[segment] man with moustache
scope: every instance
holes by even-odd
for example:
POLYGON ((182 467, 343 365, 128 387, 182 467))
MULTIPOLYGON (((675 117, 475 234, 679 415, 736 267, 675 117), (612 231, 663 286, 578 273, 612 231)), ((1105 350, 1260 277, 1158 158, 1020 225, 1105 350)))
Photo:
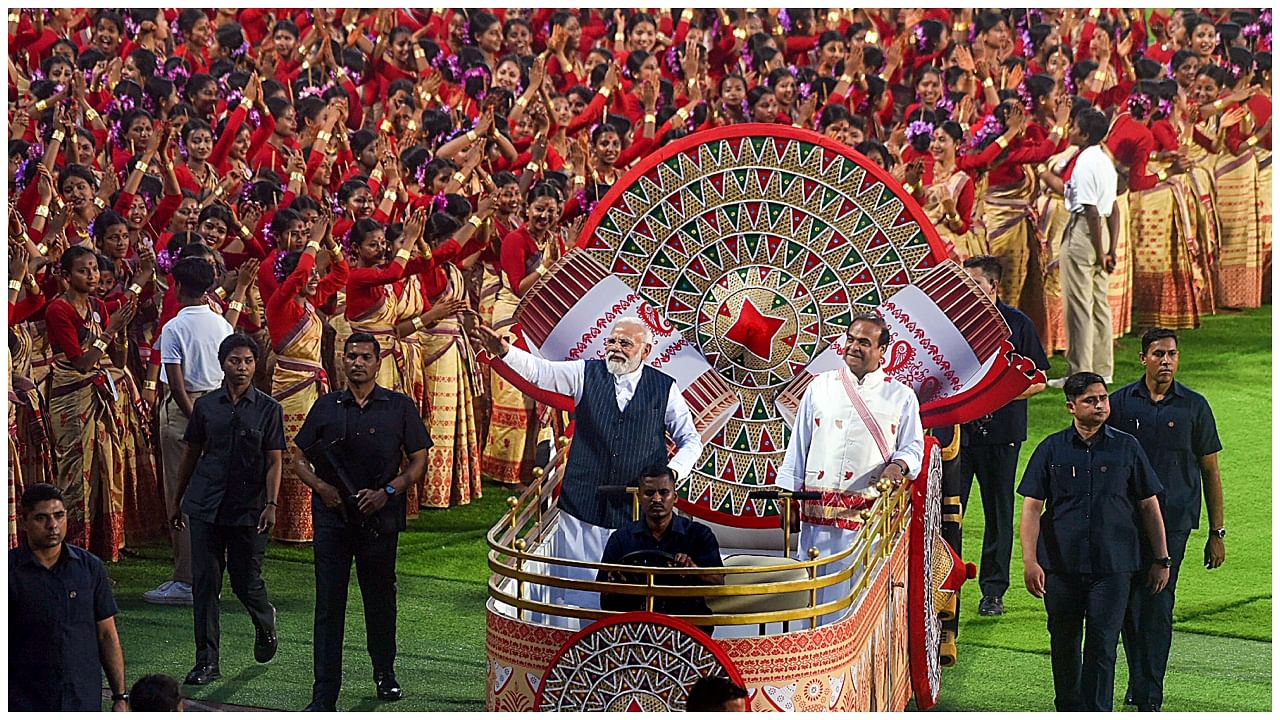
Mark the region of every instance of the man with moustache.
POLYGON ((351 565, 354 560, 363 603, 367 641, 378 699, 397 702, 405 696, 393 670, 396 653, 396 557, 399 533, 406 528, 405 490, 424 478, 431 440, 414 401, 406 395, 376 385, 382 351, 374 335, 357 332, 345 339, 342 361, 348 388, 319 397, 295 437, 294 467, 299 477, 313 492, 316 597, 314 621, 314 684, 308 711, 334 711, 341 688, 344 632, 351 565))
MULTIPOLYGON (((559 503, 559 529, 553 549, 557 557, 594 562, 601 557, 611 532, 631 521, 632 499, 624 494, 601 496, 598 487, 634 485, 643 468, 656 465, 670 467, 675 480, 691 471, 702 450, 702 441, 694 426, 690 410, 673 378, 643 363, 654 348, 652 332, 638 317, 624 317, 615 323, 605 341, 605 360, 546 361, 514 347, 488 327, 478 326, 473 336, 481 345, 533 385, 575 398, 575 434, 565 469, 559 503), (677 452, 668 461, 666 435, 673 437, 677 452)), ((598 593, 568 590, 552 601, 593 609, 598 607, 598 593)), ((553 567, 553 571, 575 579, 590 580, 595 576, 589 568, 553 567)))
POLYGON ((1142 582, 1150 593, 1159 594, 1168 583, 1171 564, 1157 495, 1163 488, 1136 438, 1105 423, 1110 413, 1109 394, 1101 376, 1094 373, 1076 373, 1065 379, 1064 390, 1073 425, 1042 440, 1031 457, 1017 492, 1024 496, 1020 526, 1025 585, 1032 596, 1045 599, 1057 711, 1112 711, 1116 649, 1133 581, 1142 582), (1139 522, 1150 545, 1150 556, 1141 551, 1139 522))
MULTIPOLYGON (((844 353, 845 367, 820 374, 805 389, 776 485, 794 491, 816 491, 822 493, 822 499, 800 503, 801 530, 798 551, 805 560, 809 548, 816 547, 824 557, 849 547, 861 526, 860 511, 872 504, 878 493, 874 487, 882 478, 897 484, 921 470, 924 442, 918 400, 911 388, 889 377, 879 365, 889 342, 889 330, 883 318, 873 313, 856 314, 847 332, 844 353)), ((849 594, 852 580, 818 590, 818 604, 832 602, 849 594)), ((851 558, 819 567, 820 574, 835 574, 849 567, 851 558)), ((838 619, 838 614, 823 616, 822 623, 838 619)))
POLYGON ((67 527, 67 515, 62 490, 45 482, 26 487, 20 502, 25 542, 10 551, 8 587, 9 642, 8 709, 12 711, 73 712, 100 712, 102 708, 102 670, 106 670, 114 711, 126 711, 128 704, 124 659, 114 619, 118 612, 105 566, 96 556, 81 548, 64 543, 67 527))
MULTIPOLYGON (((673 514, 677 494, 670 470, 664 466, 654 466, 641 472, 638 489, 643 515, 641 519, 627 523, 610 536, 600 561, 609 564, 625 564, 624 559, 630 554, 643 551, 660 552, 671 556, 674 567, 701 568, 722 566, 718 542, 710 528, 704 524, 673 514)), ((655 612, 678 615, 711 614, 705 597, 656 597, 654 607, 655 612)), ((602 604, 613 610, 641 610, 645 607, 644 597, 636 595, 615 595, 604 597, 602 604)), ((684 576, 692 578, 691 584, 720 585, 724 583, 723 573, 684 576)), ((625 578, 600 570, 596 579, 602 581, 626 582, 625 578)))
POLYGON ((1172 330, 1154 327, 1143 335, 1140 357, 1145 370, 1144 377, 1112 393, 1108 424, 1136 436, 1165 487, 1160 501, 1171 565, 1168 583, 1161 592, 1153 594, 1137 576, 1131 588, 1128 611, 1122 633, 1129 670, 1129 690, 1125 701, 1144 711, 1158 711, 1162 706, 1165 673, 1171 645, 1176 584, 1190 533, 1199 526, 1202 493, 1211 525, 1202 558, 1206 569, 1215 569, 1225 562, 1223 492, 1217 455, 1222 449, 1213 412, 1205 398, 1174 379, 1179 367, 1178 335, 1172 330))

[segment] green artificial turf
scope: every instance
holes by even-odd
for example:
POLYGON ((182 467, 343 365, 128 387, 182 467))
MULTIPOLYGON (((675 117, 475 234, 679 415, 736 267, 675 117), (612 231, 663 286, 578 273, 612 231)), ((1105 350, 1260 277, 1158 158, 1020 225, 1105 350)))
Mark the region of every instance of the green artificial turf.
MULTIPOLYGON (((1180 380, 1206 395, 1215 412, 1224 448, 1221 457, 1228 535, 1226 565, 1209 573, 1197 562, 1207 534, 1204 526, 1192 535, 1179 583, 1175 637, 1166 685, 1165 710, 1270 710, 1271 698, 1271 308, 1206 318, 1203 328, 1182 335, 1180 380)), ((466 507, 424 512, 401 537, 399 555, 399 677, 408 697, 399 703, 376 702, 364 640, 362 609, 353 573, 349 605, 341 710, 482 710, 484 705, 486 565, 485 533, 505 509, 506 491, 486 484, 484 498, 466 507)), ((975 582, 964 589, 958 665, 944 671, 940 710, 1052 710, 1053 696, 1043 604, 1023 589, 1020 550, 1015 541, 1012 586, 1005 598, 1006 614, 997 620, 976 615, 979 592, 975 582)), ((281 649, 270 665, 258 666, 252 659, 253 629, 227 584, 222 595, 222 680, 204 688, 186 688, 192 697, 240 705, 299 710, 310 700, 313 576, 311 547, 271 544, 264 573, 279 614, 281 649)), ((139 596, 169 576, 168 546, 152 545, 110 568, 121 613, 118 619, 130 682, 146 672, 166 672, 181 679, 194 663, 190 608, 148 605, 139 596)), ((1038 440, 1068 423, 1061 391, 1051 389, 1030 401, 1029 438, 1021 453, 1024 464, 1038 440)), ((974 487, 965 524, 965 560, 977 562, 983 525, 979 491, 974 487)), ((1117 385, 1139 378, 1137 338, 1124 338, 1117 353, 1117 385)), ((1126 674, 1122 649, 1117 669, 1117 701, 1122 699, 1126 674)), ((1061 376, 1065 364, 1059 356, 1049 376, 1061 376)))

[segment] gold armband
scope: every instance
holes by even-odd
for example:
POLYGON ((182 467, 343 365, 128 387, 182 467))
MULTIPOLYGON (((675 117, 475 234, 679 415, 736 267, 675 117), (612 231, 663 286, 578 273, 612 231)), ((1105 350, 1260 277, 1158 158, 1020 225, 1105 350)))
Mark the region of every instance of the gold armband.
POLYGON ((143 384, 145 390, 154 391, 158 390, 158 385, 157 381, 153 380, 146 380, 143 384))
POLYGON ((680 19, 685 22, 691 22, 693 15, 693 8, 684 8, 681 14, 680 19))
POLYGON ((93 204, 100 209, 106 209, 106 202, 103 198, 99 197, 94 197, 93 204))
POLYGON ((643 118, 644 124, 656 124, 656 114, 652 113, 645 113, 643 118))
POLYGON ((228 305, 228 309, 238 312, 242 312, 244 310, 244 306, 242 302, 237 300, 232 300, 228 305))
POLYGON ((530 172, 535 174, 541 171, 541 167, 539 163, 535 162, 530 162, 526 164, 526 169, 530 172))
POLYGON ((747 36, 746 30, 740 27, 734 29, 732 34, 736 39, 741 40, 745 40, 747 36))
POLYGON ((473 215, 468 219, 468 223, 474 226, 477 230, 480 228, 484 221, 477 215, 473 215))
POLYGON ((40 243, 36 245, 37 251, 42 255, 47 255, 48 251, 48 247, 45 243, 40 243))
POLYGON ((839 82, 850 86, 853 82, 852 76, 848 73, 844 73, 838 77, 839 82))
POLYGON ((56 129, 52 134, 52 140, 58 142, 62 142, 66 136, 64 131, 60 129, 56 129))
POLYGON ((1253 136, 1245 141, 1244 145, 1249 148, 1252 148, 1258 145, 1260 141, 1257 136, 1253 136))
POLYGON ((241 237, 247 239, 252 237, 252 231, 243 224, 239 224, 239 233, 241 237))
POLYGON ((517 107, 524 108, 528 106, 529 102, 526 95, 522 95, 516 99, 515 104, 517 107))
POLYGON ((1093 76, 1096 81, 1102 82, 1106 80, 1106 74, 1105 70, 1100 69, 1095 72, 1093 76))
POLYGON ((423 330, 425 326, 425 322, 423 320, 421 316, 414 316, 411 321, 412 327, 416 330, 423 330))
POLYGON ((392 201, 393 204, 398 201, 398 192, 389 189, 383 193, 383 199, 384 201, 388 200, 392 201))
POLYGON ((34 104, 34 108, 37 113, 43 112, 48 106, 48 101, 45 99, 41 99, 34 104))
POLYGON ((142 286, 135 282, 131 284, 127 289, 127 293, 136 296, 140 296, 142 290, 142 286))
POLYGON ((679 118, 679 122, 683 124, 688 121, 689 113, 682 106, 681 108, 677 109, 674 115, 675 117, 679 118))
POLYGON ((35 217, 48 218, 50 214, 50 209, 48 205, 41 205, 36 208, 34 215, 35 217))
POLYGON ((468 132, 465 135, 468 141, 473 143, 476 142, 479 136, 474 129, 466 131, 468 132))
POLYGON ((300 70, 304 71, 308 69, 311 65, 309 59, 307 59, 302 62, 300 66, 300 70))
POLYGON ((573 179, 574 184, 581 185, 585 185, 586 179, 584 175, 575 175, 573 179))
POLYGON ((424 59, 426 56, 425 50, 423 49, 421 45, 415 45, 413 56, 417 59, 424 59))
POLYGON ((383 174, 380 168, 375 168, 369 175, 370 180, 381 182, 383 178, 383 174))
POLYGON ((989 88, 994 88, 994 83, 991 77, 986 77, 982 82, 982 86, 989 88))
POLYGON ((304 248, 304 251, 310 251, 314 253, 319 251, 320 247, 320 242, 313 240, 307 242, 304 248))
POLYGON ((253 102, 250 98, 246 97, 242 97, 239 104, 239 107, 246 110, 253 108, 253 102))
POLYGON ((8 284, 9 290, 17 292, 21 291, 24 283, 20 280, 13 279, 15 280, 10 280, 8 284))
POLYGON ((1099 8, 1092 8, 1089 12, 1089 17, 1096 20, 1099 17, 1101 12, 1099 8))
POLYGON ((599 90, 599 93, 603 98, 608 99, 613 91, 612 88, 604 87, 599 90))
POLYGON ((219 287, 214 290, 214 294, 219 300, 226 299, 226 291, 223 287, 219 287))
POLYGON ((1155 175, 1159 181, 1163 182, 1163 181, 1167 180, 1168 176, 1167 172, 1163 168, 1156 171, 1155 175))
POLYGON ((92 344, 92 347, 102 353, 106 355, 108 349, 108 345, 107 341, 101 338, 97 338, 92 344))
POLYGON ((35 275, 27 274, 24 279, 25 283, 30 290, 34 293, 40 291, 40 287, 34 276, 35 275))
POLYGON ((394 256, 396 260, 402 260, 407 262, 411 255, 409 250, 405 248, 402 248, 396 252, 394 256))
POLYGON ((460 185, 465 184, 466 180, 466 176, 460 171, 456 171, 452 176, 452 180, 460 185))
MULTIPOLYGON (((326 131, 322 131, 316 134, 317 139, 324 143, 328 143, 332 138, 332 133, 326 131)), ((416 124, 413 120, 410 120, 409 123, 411 127, 416 124)))
POLYGON ((9 22, 14 23, 19 23, 21 19, 20 12, 15 11, 8 14, 8 18, 9 22))
POLYGON ((100 114, 92 107, 88 107, 85 111, 85 117, 92 122, 98 122, 101 118, 100 114))
POLYGON ((998 136, 995 142, 1002 150, 1006 149, 1009 145, 1009 141, 1002 135, 998 136))
POLYGON ((388 133, 392 130, 393 126, 389 119, 384 118, 379 125, 380 131, 384 133, 388 133))
POLYGON ((969 25, 961 21, 957 21, 953 23, 952 30, 955 32, 967 32, 969 29, 969 25))
POLYGON ((301 172, 291 172, 290 175, 290 182, 294 182, 305 183, 305 175, 301 172))

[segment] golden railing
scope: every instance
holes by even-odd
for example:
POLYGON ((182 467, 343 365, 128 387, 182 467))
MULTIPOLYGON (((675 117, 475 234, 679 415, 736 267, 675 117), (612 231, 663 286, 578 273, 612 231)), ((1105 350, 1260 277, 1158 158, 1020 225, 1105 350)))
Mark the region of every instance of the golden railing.
POLYGON ((808 620, 810 628, 817 626, 816 618, 850 607, 871 582, 880 563, 890 554, 895 541, 906 529, 912 485, 906 482, 894 487, 884 480, 878 488, 882 494, 862 513, 863 525, 849 548, 822 558, 814 547, 808 550, 808 560, 777 565, 697 568, 697 575, 737 575, 803 570, 807 578, 801 580, 715 585, 661 585, 656 582, 659 577, 692 574, 690 568, 657 568, 573 560, 535 553, 529 550, 548 539, 547 531, 556 511, 552 509, 555 488, 559 484, 570 441, 566 437, 557 438, 558 451, 546 468, 534 469, 534 482, 521 495, 508 498, 508 510, 487 535, 489 567, 493 573, 488 584, 490 598, 516 608, 517 618, 529 613, 593 620, 621 613, 555 605, 531 598, 526 586, 532 584, 592 592, 646 597, 645 608, 652 611, 656 598, 681 597, 759 596, 808 591, 808 602, 802 607, 764 612, 674 616, 698 626, 745 625, 808 620), (643 584, 565 578, 527 569, 529 563, 604 571, 617 571, 646 578, 643 584), (849 595, 818 605, 817 590, 847 581, 854 578, 849 595), (849 568, 820 576, 819 568, 850 559, 849 568))

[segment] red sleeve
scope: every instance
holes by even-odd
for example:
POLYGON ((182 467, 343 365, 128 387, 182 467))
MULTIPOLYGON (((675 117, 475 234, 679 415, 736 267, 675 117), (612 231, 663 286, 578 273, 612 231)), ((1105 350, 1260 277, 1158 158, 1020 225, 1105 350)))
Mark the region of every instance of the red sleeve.
POLYGON ((153 233, 158 235, 166 232, 171 221, 183 199, 181 194, 163 196, 148 222, 153 233))
POLYGON ((518 229, 504 238, 501 244, 501 270, 507 277, 514 295, 520 296, 519 286, 526 274, 526 267, 528 256, 525 240, 526 233, 518 229))
POLYGON ((974 175, 983 171, 990 167, 999 156, 1001 149, 997 143, 992 142, 976 153, 957 155, 956 163, 958 169, 974 175))
POLYGON ((967 233, 972 227, 972 219, 975 196, 974 183, 970 177, 964 183, 961 189, 960 194, 956 201, 956 212, 963 224, 963 228, 961 234, 967 233))
POLYGON ((349 293, 389 284, 398 281, 404 276, 406 266, 393 262, 384 267, 366 268, 351 268, 348 273, 346 286, 349 293))
POLYGON ((24 298, 15 303, 9 305, 9 328, 25 321, 37 313, 46 305, 46 299, 43 293, 28 293, 24 298))
POLYGON ((60 298, 48 304, 45 314, 46 329, 50 343, 55 353, 64 353, 68 359, 74 359, 82 355, 84 351, 81 347, 79 338, 80 320, 73 307, 67 302, 60 298))
POLYGON ((1234 155, 1240 153, 1241 146, 1251 135, 1243 133, 1242 123, 1238 123, 1228 128, 1225 140, 1227 146, 1234 155))
POLYGON ((238 106, 229 116, 224 130, 219 137, 207 161, 216 168, 221 168, 226 159, 231 148, 234 144, 237 135, 247 116, 247 110, 242 106, 238 106))
POLYGON ((566 129, 566 134, 570 136, 576 135, 579 131, 590 126, 596 120, 601 117, 608 99, 603 93, 597 92, 583 112, 572 119, 566 129))
POLYGON ((329 272, 318 282, 314 304, 323 305, 338 291, 345 287, 349 276, 349 267, 345 259, 339 256, 331 259, 329 272))
POLYGON ((1007 162, 1017 164, 1028 164, 1044 162, 1050 158, 1057 151, 1057 144, 1046 137, 1043 140, 1031 142, 1023 141, 1010 151, 1007 162))

